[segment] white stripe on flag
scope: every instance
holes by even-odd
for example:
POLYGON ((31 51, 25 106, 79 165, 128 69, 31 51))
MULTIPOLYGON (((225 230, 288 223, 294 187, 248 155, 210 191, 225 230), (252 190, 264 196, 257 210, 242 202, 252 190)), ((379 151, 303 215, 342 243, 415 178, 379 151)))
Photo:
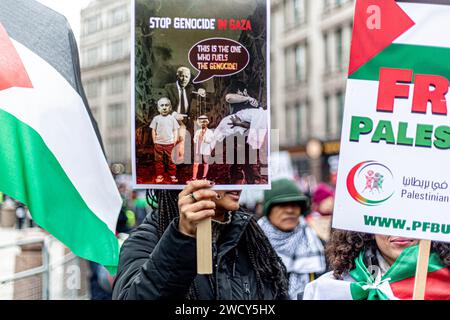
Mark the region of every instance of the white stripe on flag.
POLYGON ((413 27, 396 39, 393 43, 427 46, 446 47, 450 47, 450 38, 448 35, 448 30, 450 30, 450 6, 446 5, 436 5, 413 3, 397 3, 415 23, 413 27))
POLYGON ((344 276, 344 280, 336 280, 333 275, 332 271, 323 275, 314 281, 306 285, 304 293, 303 300, 352 300, 353 298, 351 294, 350 284, 355 281, 347 274, 344 276))

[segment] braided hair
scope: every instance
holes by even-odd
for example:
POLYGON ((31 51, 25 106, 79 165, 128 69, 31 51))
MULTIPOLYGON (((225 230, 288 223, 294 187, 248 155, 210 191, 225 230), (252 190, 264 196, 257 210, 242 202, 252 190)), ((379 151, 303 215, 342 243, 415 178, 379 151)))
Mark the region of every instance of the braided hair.
MULTIPOLYGON (((257 288, 259 299, 263 299, 264 286, 264 282, 270 285, 272 290, 275 294, 276 298, 288 297, 288 282, 286 269, 276 252, 271 245, 268 239, 257 223, 253 215, 243 235, 249 258, 256 274, 257 288)), ((153 203, 157 203, 159 214, 158 229, 160 238, 174 218, 179 217, 178 204, 178 197, 179 191, 173 190, 155 190, 151 196, 153 203)), ((198 289, 194 281, 187 295, 187 299, 198 299, 198 289)))

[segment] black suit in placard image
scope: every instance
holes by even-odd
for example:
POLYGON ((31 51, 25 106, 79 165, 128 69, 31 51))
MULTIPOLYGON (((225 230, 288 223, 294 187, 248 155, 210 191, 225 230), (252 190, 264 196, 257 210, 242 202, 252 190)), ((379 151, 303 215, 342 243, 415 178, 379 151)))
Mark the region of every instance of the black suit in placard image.
MULTIPOLYGON (((184 148, 186 150, 190 149, 190 153, 185 153, 184 162, 189 164, 193 162, 193 145, 192 140, 194 136, 195 126, 195 122, 200 115, 199 112, 199 108, 197 102, 197 96, 194 92, 198 89, 190 83, 185 87, 185 91, 187 103, 184 107, 185 111, 180 105, 180 114, 185 114, 188 116, 183 119, 183 121, 179 121, 180 125, 184 124, 186 128, 187 133, 190 135, 186 137, 184 148)), ((180 102, 180 96, 177 84, 177 82, 168 84, 164 87, 167 96, 171 102, 172 107, 173 111, 178 111, 178 106, 180 102)))
MULTIPOLYGON (((186 95, 187 99, 187 106, 185 106, 186 111, 180 110, 180 114, 187 114, 188 118, 183 121, 185 125, 189 128, 188 122, 194 122, 199 115, 198 114, 197 105, 193 102, 196 98, 196 94, 192 93, 197 90, 192 84, 188 84, 185 88, 186 95)), ((176 82, 168 84, 164 88, 171 103, 173 111, 177 111, 180 100, 179 91, 176 82)))

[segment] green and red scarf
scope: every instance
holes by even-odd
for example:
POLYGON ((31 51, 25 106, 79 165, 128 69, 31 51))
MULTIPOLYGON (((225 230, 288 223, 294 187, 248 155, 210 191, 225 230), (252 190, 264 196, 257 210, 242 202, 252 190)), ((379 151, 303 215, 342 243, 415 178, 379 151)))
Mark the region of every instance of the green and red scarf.
MULTIPOLYGON (((376 272, 374 277, 371 272, 373 268, 365 266, 364 257, 365 253, 361 252, 359 256, 355 259, 355 268, 346 275, 343 280, 335 279, 331 272, 324 275, 306 287, 303 299, 328 300, 408 300, 412 299, 415 277, 418 252, 418 245, 405 249, 384 275, 376 272)), ((443 264, 437 253, 433 251, 430 256, 425 295, 425 300, 450 300, 450 269, 443 264)))

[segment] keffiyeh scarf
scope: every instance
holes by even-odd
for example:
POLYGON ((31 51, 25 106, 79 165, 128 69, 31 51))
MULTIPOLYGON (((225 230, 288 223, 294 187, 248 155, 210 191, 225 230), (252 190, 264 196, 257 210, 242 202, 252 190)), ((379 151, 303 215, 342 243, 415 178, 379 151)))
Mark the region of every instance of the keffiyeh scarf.
POLYGON ((310 282, 310 273, 324 273, 326 270, 326 264, 323 245, 318 237, 315 233, 306 223, 303 217, 300 217, 300 224, 291 232, 284 232, 273 226, 267 218, 264 217, 258 220, 259 225, 265 233, 275 250, 282 260, 286 268, 289 275, 289 294, 291 299, 296 300, 303 291, 307 283, 310 282))

